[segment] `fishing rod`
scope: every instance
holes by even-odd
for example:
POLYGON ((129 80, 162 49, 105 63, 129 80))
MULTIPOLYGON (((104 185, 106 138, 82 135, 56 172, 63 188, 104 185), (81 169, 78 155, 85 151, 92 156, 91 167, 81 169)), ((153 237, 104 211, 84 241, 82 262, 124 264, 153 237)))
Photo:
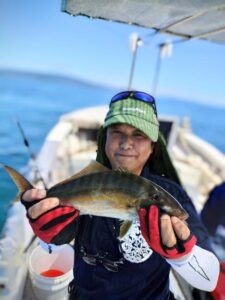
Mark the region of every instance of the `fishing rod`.
MULTIPOLYGON (((16 123, 22 136, 23 140, 23 142, 28 151, 30 157, 34 163, 35 170, 38 174, 38 179, 41 180, 42 183, 45 189, 47 189, 47 186, 45 182, 43 177, 42 176, 38 166, 36 162, 35 156, 31 149, 28 139, 26 136, 24 131, 22 127, 20 122, 19 122, 18 118, 15 118, 16 123)), ((33 236, 28 244, 23 251, 25 253, 28 251, 32 244, 36 241, 37 237, 38 236, 34 235, 33 236)), ((50 253, 50 250, 49 251, 50 253)))
POLYGON ((28 151, 30 157, 34 163, 35 171, 36 171, 38 175, 38 179, 41 181, 45 189, 47 189, 47 186, 45 182, 43 177, 42 176, 38 166, 36 162, 36 159, 34 154, 31 149, 30 145, 23 129, 20 122, 19 121, 17 117, 15 120, 21 134, 23 139, 23 142, 28 151))

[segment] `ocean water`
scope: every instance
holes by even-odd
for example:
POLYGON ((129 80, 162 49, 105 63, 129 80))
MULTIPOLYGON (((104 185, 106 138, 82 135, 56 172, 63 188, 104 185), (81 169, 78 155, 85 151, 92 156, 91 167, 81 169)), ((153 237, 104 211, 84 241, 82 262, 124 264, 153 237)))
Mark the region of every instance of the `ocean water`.
MULTIPOLYGON (((0 74, 0 162, 7 164, 19 170, 29 161, 29 155, 27 149, 24 145, 21 134, 15 121, 18 120, 22 126, 33 153, 38 153, 46 136, 49 131, 59 119, 60 115, 80 108, 85 107, 104 104, 108 104, 109 100, 118 90, 92 85, 81 81, 58 77, 29 74, 15 73, 2 71, 0 74)), ((195 133, 208 141, 225 153, 225 141, 224 137, 225 123, 225 108, 221 108, 206 106, 188 101, 182 101, 178 99, 164 98, 158 98, 157 103, 159 114, 165 114, 182 116, 189 116, 192 128, 195 133)), ((1 205, 0 214, 0 232, 7 215, 7 211, 11 201, 17 193, 17 189, 14 184, 1 166, 0 169, 0 201, 1 205)))

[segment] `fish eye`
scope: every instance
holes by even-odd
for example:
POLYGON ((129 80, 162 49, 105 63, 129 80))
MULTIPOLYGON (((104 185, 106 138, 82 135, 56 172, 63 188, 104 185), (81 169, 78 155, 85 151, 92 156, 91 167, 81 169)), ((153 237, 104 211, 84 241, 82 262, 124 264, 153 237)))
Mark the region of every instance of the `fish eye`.
POLYGON ((152 195, 151 198, 156 201, 160 201, 160 194, 158 193, 156 193, 152 195))

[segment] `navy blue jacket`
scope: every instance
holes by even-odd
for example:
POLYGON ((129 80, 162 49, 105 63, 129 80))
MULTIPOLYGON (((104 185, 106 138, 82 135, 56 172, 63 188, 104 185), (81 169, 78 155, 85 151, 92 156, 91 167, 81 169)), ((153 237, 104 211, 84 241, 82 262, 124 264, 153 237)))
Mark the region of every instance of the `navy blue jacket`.
POLYGON ((201 213, 201 217, 204 224, 208 230, 211 235, 215 235, 218 225, 223 225, 221 226, 225 227, 225 182, 223 182, 223 183, 217 186, 210 192, 208 200, 207 200, 201 213))
MULTIPOLYGON (((118 262, 123 259, 118 239, 120 222, 118 219, 92 216, 81 216, 77 230, 78 233, 75 240, 75 266, 74 271, 75 285, 80 295, 81 299, 90 300, 141 300, 156 300, 173 299, 169 290, 169 277, 170 265, 161 256, 154 252, 145 262, 137 263, 132 263, 125 260, 122 264, 118 264, 118 272, 108 271, 104 265, 108 260, 118 262), (83 258, 86 254, 90 257, 94 259, 94 265, 85 262, 83 258)), ((211 250, 209 243, 207 232, 201 222, 192 202, 184 190, 178 185, 172 181, 164 177, 151 174, 146 168, 141 175, 158 184, 174 196, 181 204, 190 215, 187 221, 190 229, 196 236, 198 240, 197 244, 206 249, 211 250)))

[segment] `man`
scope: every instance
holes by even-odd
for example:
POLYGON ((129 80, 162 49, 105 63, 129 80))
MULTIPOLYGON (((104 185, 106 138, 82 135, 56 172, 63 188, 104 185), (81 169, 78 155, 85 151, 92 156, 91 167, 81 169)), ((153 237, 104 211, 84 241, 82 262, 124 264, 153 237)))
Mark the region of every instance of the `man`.
POLYGON ((77 299, 77 294, 82 299, 111 299, 116 300, 129 299, 151 299, 155 300, 174 299, 169 290, 169 273, 171 266, 185 278, 187 282, 200 289, 211 290, 215 287, 219 271, 219 264, 217 258, 211 253, 207 238, 207 234, 199 219, 191 201, 183 189, 168 177, 177 178, 165 148, 159 156, 162 141, 159 137, 159 126, 154 98, 143 92, 132 91, 119 93, 113 97, 103 126, 99 133, 97 160, 106 166, 113 169, 123 168, 134 174, 147 178, 161 186, 175 197, 187 211, 190 216, 186 222, 161 212, 153 205, 147 209, 139 208, 139 214, 140 222, 134 222, 126 235, 120 240, 118 239, 120 223, 119 219, 91 216, 87 215, 78 217, 79 211, 72 207, 59 205, 59 199, 55 198, 44 199, 46 191, 38 190, 30 190, 23 195, 22 203, 26 206, 30 223, 34 231, 40 238, 49 243, 60 244, 68 242, 75 238, 75 265, 74 269, 75 285, 75 292, 71 293, 71 299, 77 299))

